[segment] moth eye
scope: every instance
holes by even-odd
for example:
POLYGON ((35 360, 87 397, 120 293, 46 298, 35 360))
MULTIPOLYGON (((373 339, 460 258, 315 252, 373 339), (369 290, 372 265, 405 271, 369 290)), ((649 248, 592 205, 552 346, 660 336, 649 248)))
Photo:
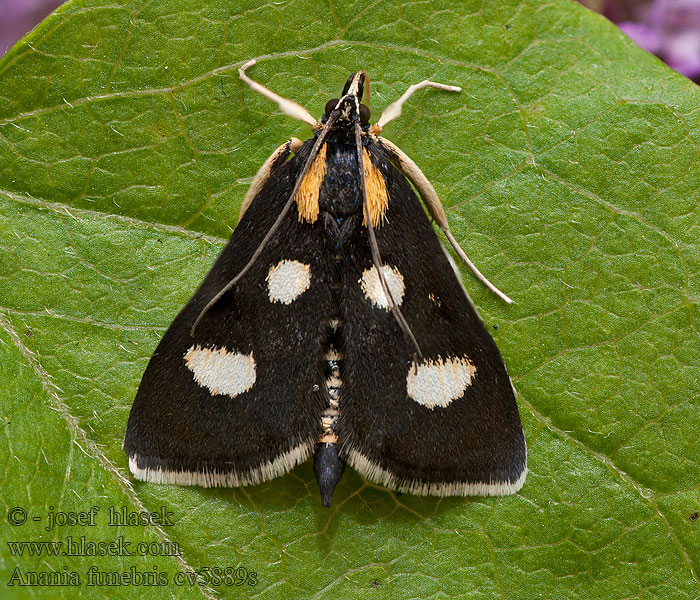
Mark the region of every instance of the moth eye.
POLYGON ((330 116, 331 113, 339 101, 338 97, 330 100, 326 103, 324 111, 326 116, 330 116))
POLYGON ((369 107, 361 103, 359 109, 360 123, 363 125, 369 123, 370 117, 371 115, 369 107))

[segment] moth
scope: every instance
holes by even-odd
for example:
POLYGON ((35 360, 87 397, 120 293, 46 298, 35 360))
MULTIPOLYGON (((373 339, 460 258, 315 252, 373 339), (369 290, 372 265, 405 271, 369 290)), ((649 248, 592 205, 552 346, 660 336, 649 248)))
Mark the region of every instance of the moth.
POLYGON ((165 333, 145 371, 129 417, 124 443, 132 473, 141 481, 206 486, 249 486, 282 475, 312 455, 323 506, 328 506, 346 463, 372 482, 397 491, 421 495, 505 495, 521 489, 526 475, 526 446, 513 388, 501 355, 469 299, 457 271, 418 198, 459 255, 492 291, 509 300, 474 268, 454 237, 435 189, 412 160, 379 132, 402 112, 402 105, 415 91, 428 87, 459 92, 461 88, 425 81, 412 86, 371 125, 369 107, 361 102, 369 93, 369 78, 363 70, 349 76, 340 98, 329 100, 319 121, 298 104, 267 89, 246 74, 254 60, 239 68, 240 79, 279 106, 283 113, 310 125, 315 135, 307 142, 292 138, 277 148, 257 172, 243 201, 239 222, 229 241, 202 284, 165 333))

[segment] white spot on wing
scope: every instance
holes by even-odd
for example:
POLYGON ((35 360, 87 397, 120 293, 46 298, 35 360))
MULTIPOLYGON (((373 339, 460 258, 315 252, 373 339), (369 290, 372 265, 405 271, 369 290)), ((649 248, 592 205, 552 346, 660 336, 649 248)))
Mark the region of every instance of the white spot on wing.
MULTIPOLYGON (((359 282, 366 298, 379 308, 389 310, 392 304, 386 294, 375 265, 364 271, 359 282)), ((403 298, 405 289, 403 277, 397 268, 383 265, 382 270, 384 277, 392 297, 396 305, 400 306, 403 298)))
POLYGON ((293 260, 283 260, 270 268, 266 279, 268 284, 268 292, 270 301, 289 304, 293 301, 309 288, 311 279, 310 272, 310 265, 293 260))
POLYGON ((256 364, 252 353, 248 355, 235 352, 230 352, 224 348, 203 348, 198 345, 193 346, 183 355, 187 367, 194 375, 194 379, 199 385, 208 389, 213 394, 220 394, 227 395, 233 398, 251 389, 256 380, 256 364))
POLYGON ((449 406, 454 400, 460 397, 471 383, 473 377, 476 372, 476 367, 464 356, 444 360, 440 357, 435 361, 428 359, 419 364, 413 363, 409 369, 406 382, 408 395, 418 403, 429 408, 449 406))

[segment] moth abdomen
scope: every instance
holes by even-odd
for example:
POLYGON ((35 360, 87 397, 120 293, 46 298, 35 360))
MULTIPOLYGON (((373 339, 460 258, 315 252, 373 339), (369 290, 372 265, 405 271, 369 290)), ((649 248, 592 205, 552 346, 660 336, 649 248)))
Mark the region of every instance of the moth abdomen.
POLYGON ((321 442, 316 445, 314 456, 314 470, 319 487, 323 507, 331 507, 333 492, 343 473, 345 464, 339 456, 337 443, 329 443, 321 442))
POLYGON ((321 425, 322 433, 315 447, 314 460, 314 470, 321 493, 323 506, 329 507, 332 499, 333 491, 344 470, 344 462, 340 457, 338 451, 338 444, 339 440, 336 430, 337 421, 340 414, 342 403, 342 369, 344 361, 343 357, 342 326, 338 319, 333 318, 329 322, 327 329, 326 350, 324 357, 324 369, 326 397, 326 406, 321 418, 321 425))

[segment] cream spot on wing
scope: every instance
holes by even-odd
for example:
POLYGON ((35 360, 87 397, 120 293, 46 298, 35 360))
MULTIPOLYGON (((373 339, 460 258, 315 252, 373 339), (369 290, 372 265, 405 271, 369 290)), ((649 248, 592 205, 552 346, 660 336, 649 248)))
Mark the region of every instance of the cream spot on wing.
POLYGON ((193 346, 183 355, 187 367, 194 375, 194 380, 201 386, 206 388, 213 394, 227 395, 233 398, 251 389, 256 380, 256 365, 252 352, 248 355, 235 352, 230 352, 224 348, 203 348, 199 345, 193 346))
POLYGON ((413 363, 409 369, 406 382, 408 395, 418 403, 429 408, 449 406, 454 400, 460 397, 471 383, 476 370, 475 366, 465 357, 448 357, 445 361, 440 357, 434 361, 429 359, 423 361, 419 364, 413 363))
MULTIPOLYGON (((389 310, 392 304, 390 300, 387 296, 375 266, 364 271, 359 282, 366 298, 379 308, 389 310)), ((383 265, 382 270, 383 274, 392 297, 396 305, 400 306, 403 298, 405 289, 403 276, 396 268, 383 265)))
POLYGON ((309 288, 311 280, 310 271, 310 265, 293 260, 283 260, 270 268, 266 280, 268 284, 268 292, 270 301, 286 304, 290 304, 304 292, 309 288))

